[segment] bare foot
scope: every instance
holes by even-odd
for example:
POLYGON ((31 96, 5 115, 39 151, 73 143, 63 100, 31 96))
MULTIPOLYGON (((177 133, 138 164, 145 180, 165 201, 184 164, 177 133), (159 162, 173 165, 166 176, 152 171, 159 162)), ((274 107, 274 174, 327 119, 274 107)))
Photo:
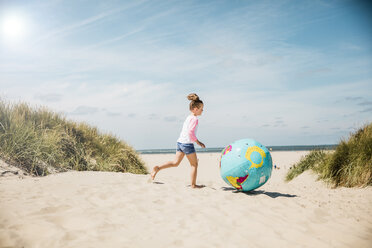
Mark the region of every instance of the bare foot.
POLYGON ((192 188, 203 188, 206 186, 204 185, 191 185, 192 188))
POLYGON ((153 171, 151 173, 151 179, 154 180, 156 175, 159 170, 160 170, 158 166, 154 166, 156 167, 153 167, 153 171))

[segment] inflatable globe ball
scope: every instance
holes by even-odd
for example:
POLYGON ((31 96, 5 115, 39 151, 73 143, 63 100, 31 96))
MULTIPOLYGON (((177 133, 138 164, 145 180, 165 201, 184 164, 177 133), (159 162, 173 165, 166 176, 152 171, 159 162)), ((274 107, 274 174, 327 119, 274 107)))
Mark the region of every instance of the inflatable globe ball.
POLYGON ((261 186, 267 182, 271 175, 272 169, 272 159, 270 153, 267 148, 256 141, 252 139, 244 139, 233 142, 222 151, 220 166, 220 174, 223 180, 228 184, 241 191, 251 191, 261 186))

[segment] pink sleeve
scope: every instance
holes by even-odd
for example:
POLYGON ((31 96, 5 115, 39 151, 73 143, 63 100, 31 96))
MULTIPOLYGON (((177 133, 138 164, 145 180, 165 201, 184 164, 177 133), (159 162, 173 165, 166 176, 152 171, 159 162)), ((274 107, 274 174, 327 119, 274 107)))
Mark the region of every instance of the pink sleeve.
POLYGON ((198 120, 197 118, 193 118, 190 120, 189 129, 189 136, 192 142, 193 140, 193 142, 197 141, 197 138, 195 134, 195 130, 198 124, 198 120))

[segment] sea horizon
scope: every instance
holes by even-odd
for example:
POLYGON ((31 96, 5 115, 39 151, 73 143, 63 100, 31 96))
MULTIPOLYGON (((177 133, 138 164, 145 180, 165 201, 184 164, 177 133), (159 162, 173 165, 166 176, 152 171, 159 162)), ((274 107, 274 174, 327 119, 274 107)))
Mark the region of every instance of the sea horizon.
MULTIPOLYGON (((266 146, 269 151, 303 151, 319 149, 322 150, 332 150, 336 148, 338 144, 324 144, 322 145, 296 145, 274 146, 266 146)), ((159 148, 155 149, 137 149, 136 151, 140 154, 166 154, 175 153, 177 149, 173 148, 159 148)), ((196 151, 200 153, 220 153, 226 147, 214 147, 210 148, 196 148, 196 151)))

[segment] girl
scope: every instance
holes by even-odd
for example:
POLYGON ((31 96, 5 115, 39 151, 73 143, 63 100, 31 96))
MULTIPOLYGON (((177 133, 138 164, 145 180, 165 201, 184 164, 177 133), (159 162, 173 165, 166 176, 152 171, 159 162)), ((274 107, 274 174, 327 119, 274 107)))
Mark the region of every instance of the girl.
POLYGON ((190 114, 184 122, 183 127, 177 142, 176 157, 174 161, 170 161, 160 166, 155 166, 151 173, 151 177, 153 181, 156 175, 160 170, 172 167, 177 167, 181 162, 185 155, 188 159, 190 163, 191 167, 191 188, 199 188, 204 187, 196 184, 198 162, 196 152, 194 146, 194 142, 203 148, 205 148, 205 145, 197 139, 196 134, 198 124, 198 120, 197 116, 201 115, 203 111, 203 102, 199 98, 197 94, 193 93, 187 96, 188 100, 190 100, 190 114))

